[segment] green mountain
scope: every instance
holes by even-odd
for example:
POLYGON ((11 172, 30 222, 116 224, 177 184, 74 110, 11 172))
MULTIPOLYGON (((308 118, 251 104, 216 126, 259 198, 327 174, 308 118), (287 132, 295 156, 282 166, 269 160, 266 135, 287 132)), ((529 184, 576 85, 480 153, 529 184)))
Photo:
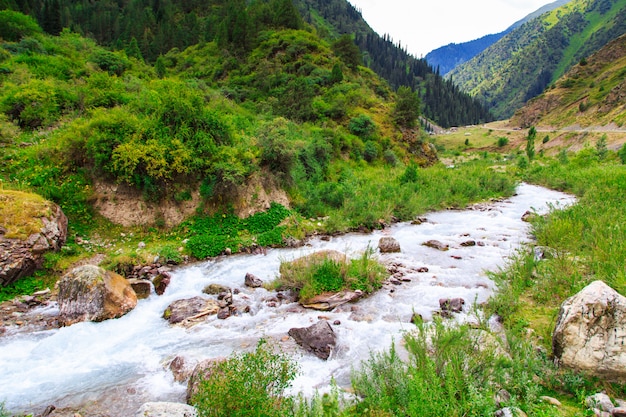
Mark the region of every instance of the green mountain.
POLYGON ((562 128, 576 125, 582 128, 593 127, 623 127, 626 122, 626 104, 624 93, 626 89, 626 35, 622 35, 573 67, 550 88, 540 95, 532 99, 522 108, 518 110, 510 120, 511 124, 525 128, 532 126, 547 126, 555 128, 562 128))
POLYGON ((452 83, 444 81, 424 60, 414 58, 387 37, 382 38, 369 27, 356 9, 345 0, 274 0, 246 2, 241 0, 232 1, 218 0, 103 0, 92 2, 73 0, 1 0, 0 5, 33 16, 47 33, 58 35, 64 27, 95 40, 101 45, 118 50, 125 50, 127 54, 152 62, 174 48, 181 50, 202 42, 219 41, 229 37, 238 41, 237 48, 248 49, 255 46, 257 40, 251 35, 267 25, 284 19, 302 22, 294 13, 294 4, 304 20, 316 28, 318 34, 329 42, 337 40, 342 35, 351 34, 364 55, 363 63, 389 82, 394 90, 401 86, 409 86, 419 93, 424 115, 442 126, 473 124, 493 119, 481 102, 464 93, 452 83), (250 20, 239 12, 247 8, 252 10, 250 20))
POLYGON ((563 5, 571 0, 558 0, 545 5, 521 19, 503 31, 495 34, 489 34, 477 39, 471 41, 459 43, 452 43, 438 48, 428 53, 425 57, 426 61, 435 68, 439 68, 440 73, 444 76, 456 67, 461 64, 468 61, 512 31, 527 22, 545 13, 563 5))
POLYGON ((447 77, 457 83, 460 88, 486 103, 497 118, 508 118, 529 99, 543 92, 545 88, 556 81, 565 71, 609 42, 626 32, 626 0, 573 0, 567 4, 521 26, 468 62, 461 65, 449 73, 447 77))

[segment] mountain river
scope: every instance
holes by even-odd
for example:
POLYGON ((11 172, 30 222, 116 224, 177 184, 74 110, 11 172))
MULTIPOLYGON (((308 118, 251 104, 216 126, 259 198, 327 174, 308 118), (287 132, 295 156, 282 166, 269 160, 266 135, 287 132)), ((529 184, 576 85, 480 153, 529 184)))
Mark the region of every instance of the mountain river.
MULTIPOLYGON (((381 231, 365 234, 349 234, 323 239, 311 238, 304 247, 293 249, 273 249, 262 255, 234 255, 178 268, 172 274, 171 284, 162 296, 153 295, 139 302, 136 308, 124 317, 99 323, 81 323, 58 329, 28 333, 6 332, 0 339, 0 400, 9 411, 39 413, 48 405, 76 410, 84 416, 133 416, 141 404, 150 401, 184 401, 186 385, 175 381, 168 365, 178 355, 191 364, 203 359, 227 356, 233 352, 253 349, 260 338, 267 338, 282 346, 299 363, 300 371, 292 390, 307 395, 327 388, 332 376, 339 385, 349 385, 351 370, 369 357, 370 352, 387 349, 414 325, 409 322, 415 312, 428 321, 439 308, 439 299, 461 297, 466 301, 463 312, 455 316, 457 320, 468 320, 472 304, 484 302, 496 288, 487 273, 505 266, 507 259, 522 245, 530 240, 529 225, 520 219, 527 210, 543 213, 574 203, 572 196, 522 183, 514 197, 497 202, 477 205, 465 210, 452 210, 428 213, 423 224, 398 223, 381 231), (266 281, 277 276, 280 263, 323 249, 335 249, 357 258, 369 247, 375 249, 381 236, 393 236, 401 245, 402 253, 374 255, 382 262, 399 264, 410 281, 399 285, 387 284, 375 294, 356 303, 343 305, 329 313, 300 309, 293 303, 279 302, 273 307, 266 301, 276 295, 261 288, 251 289, 244 286, 244 276, 249 272, 266 281), (220 321, 214 316, 190 328, 171 326, 161 317, 165 308, 175 300, 202 295, 202 289, 213 282, 241 290, 233 298, 235 302, 250 305, 250 312, 220 321), (328 319, 337 335, 337 347, 327 362, 301 350, 287 335, 289 328, 310 326, 321 317, 328 319), (441 251, 421 245, 432 238, 450 246, 449 251, 441 251), (460 243, 474 240, 478 245, 466 247, 460 243)), ((57 307, 53 304, 44 308, 48 314, 57 314, 57 307)))

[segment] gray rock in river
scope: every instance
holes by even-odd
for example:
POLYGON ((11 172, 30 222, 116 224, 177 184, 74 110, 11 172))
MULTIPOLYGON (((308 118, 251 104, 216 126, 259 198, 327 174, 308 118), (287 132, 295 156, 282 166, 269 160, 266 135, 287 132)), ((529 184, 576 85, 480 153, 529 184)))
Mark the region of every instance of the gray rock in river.
POLYGON ((192 321, 209 315, 216 314, 219 310, 218 303, 212 299, 205 299, 201 297, 195 297, 187 299, 176 300, 167 307, 163 314, 163 318, 167 319, 170 324, 175 324, 192 321))
POLYGON ((313 325, 305 328, 293 328, 288 331, 289 336, 293 337, 297 343, 307 351, 324 360, 327 360, 336 345, 336 335, 328 322, 324 320, 321 320, 313 325))
POLYGON ((394 238, 389 236, 385 236, 380 238, 378 245, 378 247, 381 253, 392 253, 401 252, 401 248, 399 242, 394 238))

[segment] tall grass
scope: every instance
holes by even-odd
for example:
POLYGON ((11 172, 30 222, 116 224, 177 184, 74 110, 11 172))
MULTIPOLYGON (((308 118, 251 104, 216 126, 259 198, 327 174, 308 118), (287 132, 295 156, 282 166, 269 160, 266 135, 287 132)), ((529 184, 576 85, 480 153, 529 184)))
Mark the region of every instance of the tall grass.
POLYGON ((326 215, 328 219, 325 225, 327 233, 362 227, 371 229, 380 228, 382 224, 396 220, 407 221, 427 211, 450 208, 462 208, 473 202, 482 201, 492 198, 513 195, 517 183, 514 177, 491 169, 492 161, 480 159, 468 162, 451 169, 441 164, 426 168, 417 169, 416 176, 406 174, 413 166, 372 166, 366 169, 349 162, 342 162, 331 165, 329 181, 338 184, 333 190, 335 199, 329 202, 329 188, 323 183, 303 182, 294 192, 309 198, 296 198, 299 210, 306 216, 326 215))

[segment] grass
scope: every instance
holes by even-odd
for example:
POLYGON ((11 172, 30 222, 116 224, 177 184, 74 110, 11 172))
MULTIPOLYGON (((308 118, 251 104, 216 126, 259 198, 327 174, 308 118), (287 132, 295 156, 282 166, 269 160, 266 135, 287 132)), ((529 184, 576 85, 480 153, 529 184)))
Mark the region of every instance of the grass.
POLYGON ((299 295, 299 300, 304 303, 317 295, 328 292, 337 292, 345 290, 359 290, 367 294, 371 293, 381 287, 383 281, 388 275, 385 267, 372 258, 373 250, 368 248, 359 259, 348 259, 342 254, 330 251, 318 252, 306 257, 287 262, 282 262, 280 266, 280 276, 269 285, 274 288, 295 290, 299 295))
POLYGON ((51 203, 40 196, 36 194, 12 190, 0 190, 0 225, 6 229, 5 238, 26 240, 31 234, 40 232, 43 226, 41 219, 50 215, 51 203))

